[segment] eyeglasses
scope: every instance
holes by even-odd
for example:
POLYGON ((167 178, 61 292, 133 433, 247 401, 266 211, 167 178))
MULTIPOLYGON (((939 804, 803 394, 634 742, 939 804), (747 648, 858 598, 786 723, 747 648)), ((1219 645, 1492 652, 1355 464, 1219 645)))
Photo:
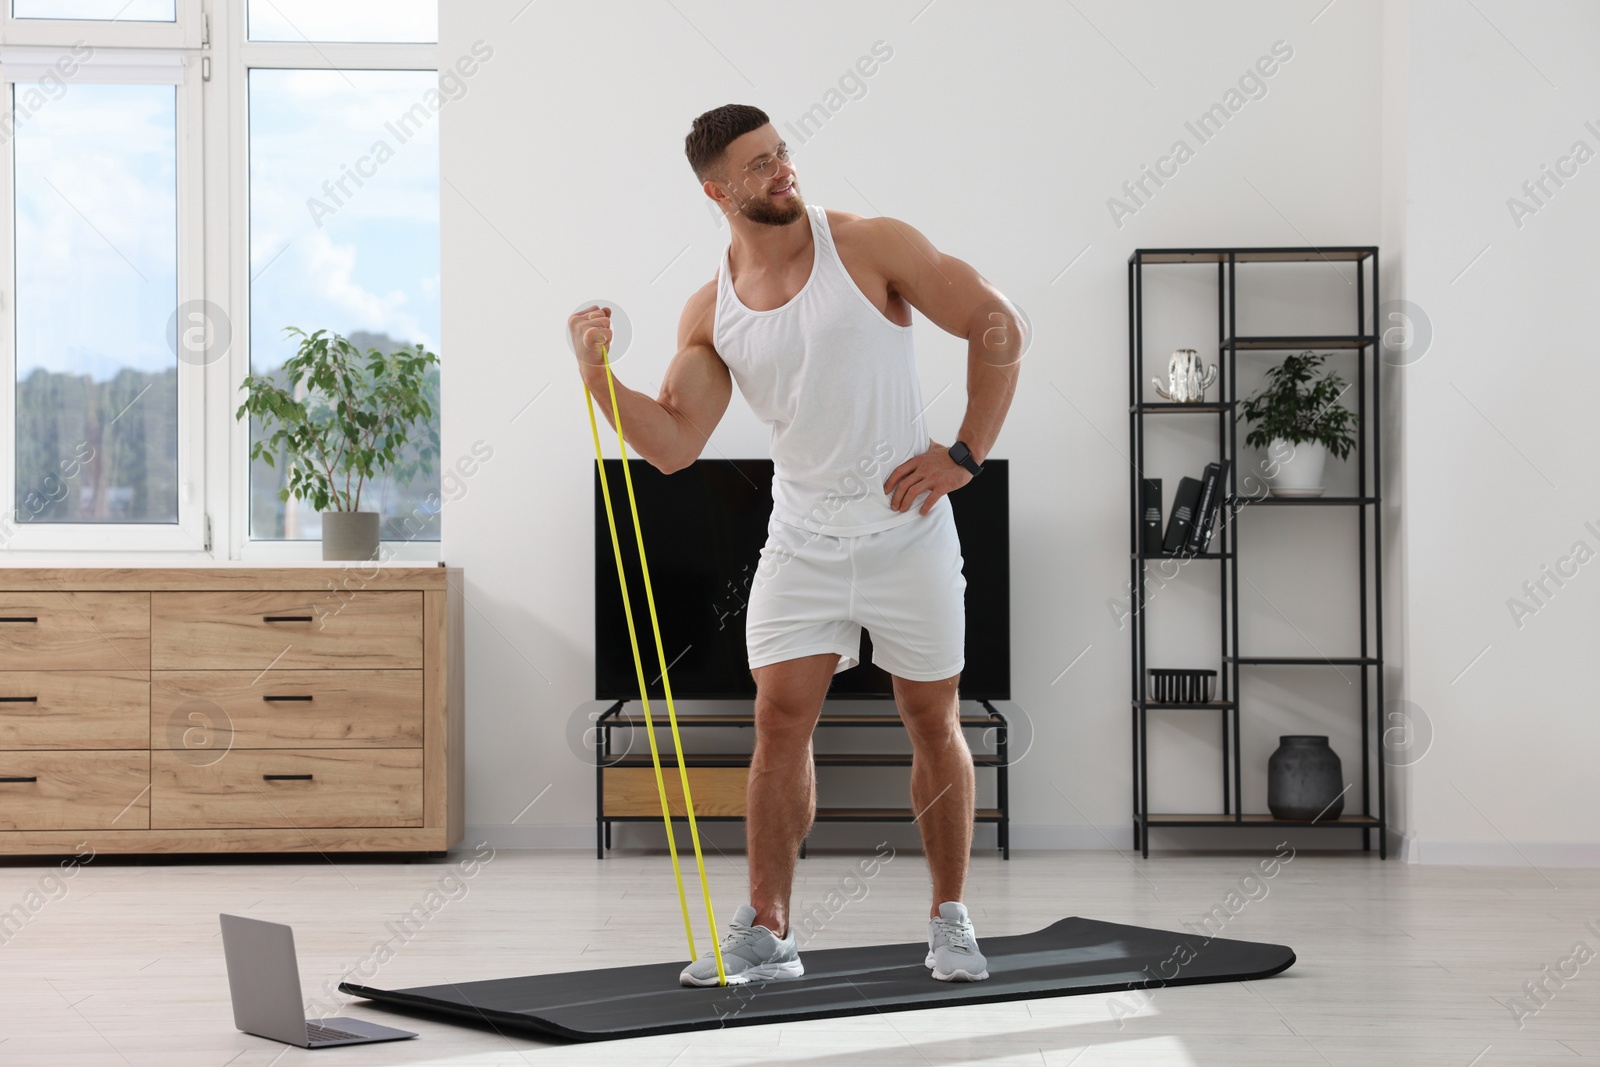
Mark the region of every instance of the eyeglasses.
POLYGON ((791 158, 787 146, 780 146, 775 155, 765 155, 746 165, 745 169, 754 171, 757 175, 763 178, 771 177, 776 171, 776 167, 780 163, 787 164, 791 158))

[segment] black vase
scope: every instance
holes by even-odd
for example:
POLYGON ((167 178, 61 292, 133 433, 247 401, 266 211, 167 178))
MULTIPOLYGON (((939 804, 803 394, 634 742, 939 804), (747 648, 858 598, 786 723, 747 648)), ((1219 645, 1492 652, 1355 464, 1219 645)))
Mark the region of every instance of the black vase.
POLYGON ((1274 818, 1305 821, 1337 820, 1344 807, 1342 765, 1339 757, 1329 746, 1327 736, 1305 735, 1280 735, 1280 745, 1268 761, 1268 807, 1274 818))

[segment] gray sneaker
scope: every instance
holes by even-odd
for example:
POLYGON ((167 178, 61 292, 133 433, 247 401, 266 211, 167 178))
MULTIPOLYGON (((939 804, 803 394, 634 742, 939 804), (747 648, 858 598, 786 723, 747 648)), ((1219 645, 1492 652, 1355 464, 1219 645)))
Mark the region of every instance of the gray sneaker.
MULTIPOLYGON (((792 924, 787 939, 781 939, 765 926, 752 926, 757 911, 745 903, 738 908, 721 943, 724 971, 729 985, 776 979, 798 978, 805 973, 798 954, 792 924)), ((680 983, 687 986, 716 986, 719 982, 714 951, 708 950, 696 961, 685 968, 680 975, 680 983)))
POLYGON ((978 981, 989 977, 985 958, 979 950, 973 926, 964 903, 950 901, 939 904, 939 917, 929 920, 929 950, 924 964, 932 969, 932 977, 942 981, 978 981))

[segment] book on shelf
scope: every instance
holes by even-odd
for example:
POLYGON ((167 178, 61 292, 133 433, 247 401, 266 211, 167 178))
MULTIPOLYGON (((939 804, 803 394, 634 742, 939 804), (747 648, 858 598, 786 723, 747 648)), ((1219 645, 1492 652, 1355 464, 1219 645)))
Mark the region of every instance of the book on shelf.
POLYGON ((1142 480, 1142 488, 1141 551, 1148 556, 1160 555, 1163 550, 1162 531, 1162 480, 1158 478, 1147 478, 1142 480))
POLYGON ((1198 507, 1202 483, 1194 478, 1185 476, 1180 479, 1175 494, 1163 544, 1163 553, 1176 554, 1185 548, 1198 507))
POLYGON ((1225 458, 1219 462, 1208 463, 1203 473, 1201 494, 1191 525, 1186 551, 1191 554, 1206 552, 1213 536, 1222 496, 1225 490, 1229 461, 1225 458))

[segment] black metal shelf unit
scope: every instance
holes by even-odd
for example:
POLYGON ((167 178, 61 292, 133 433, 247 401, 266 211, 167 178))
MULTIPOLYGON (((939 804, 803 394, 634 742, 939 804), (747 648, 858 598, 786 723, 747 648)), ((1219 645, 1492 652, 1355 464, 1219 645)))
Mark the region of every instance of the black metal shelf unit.
POLYGON ((1130 592, 1132 607, 1132 748, 1134 845, 1148 858, 1150 827, 1260 827, 1266 825, 1360 830, 1363 850, 1370 850, 1372 832, 1377 831, 1380 858, 1386 858, 1387 823, 1385 765, 1381 757, 1383 692, 1383 596, 1380 528, 1381 472, 1378 285, 1378 250, 1375 245, 1330 248, 1296 247, 1137 249, 1128 258, 1130 510, 1130 592), (1242 811, 1240 761, 1241 667, 1270 668, 1325 665, 1360 667, 1361 744, 1360 811, 1334 819, 1288 820, 1242 811), (1239 652, 1239 515, 1252 506, 1350 507, 1357 512, 1360 591, 1359 655, 1331 657, 1252 656, 1239 652), (1352 349, 1356 354, 1358 488, 1355 496, 1297 498, 1239 495, 1237 355, 1241 351, 1295 351, 1307 349, 1352 349), (1220 547, 1203 553, 1147 555, 1141 551, 1142 481, 1145 462, 1145 418, 1182 414, 1215 417, 1218 454, 1232 460, 1217 522, 1220 547), (1217 560, 1220 609, 1219 698, 1200 704, 1148 700, 1146 680, 1145 560, 1170 558, 1217 560), (1144 401, 1145 372, 1142 289, 1145 265, 1215 264, 1217 279, 1218 400, 1201 404, 1144 401), (1237 263, 1312 262, 1352 263, 1356 279, 1355 334, 1239 336, 1235 300, 1237 263), (1220 813, 1150 813, 1148 798, 1148 721, 1152 710, 1215 710, 1221 718, 1222 801, 1220 813), (1365 275, 1370 265, 1370 302, 1365 275), (1372 624, 1369 636, 1369 577, 1372 624))
MULTIPOLYGON (((645 729, 645 716, 623 713, 628 700, 616 700, 595 721, 596 811, 596 857, 603 859, 611 843, 612 822, 661 822, 660 810, 647 814, 617 814, 606 807, 605 773, 612 768, 651 768, 654 764, 648 752, 619 754, 613 751, 612 731, 645 729)), ((974 767, 994 769, 996 806, 975 808, 974 821, 997 825, 997 847, 1003 859, 1009 860, 1008 721, 990 700, 978 700, 984 715, 960 714, 961 728, 976 729, 993 738, 994 753, 973 752, 974 767)), ((915 822, 920 814, 908 808, 856 807, 826 807, 818 805, 814 822, 915 822)), ((912 766, 910 753, 814 753, 815 766, 912 766)), ((892 728, 904 725, 897 714, 856 714, 824 715, 818 719, 818 728, 892 728)), ((754 712, 733 712, 725 714, 677 715, 679 728, 710 727, 754 728, 754 712)), ((749 766, 751 755, 748 751, 736 753, 684 753, 684 768, 733 768, 749 766)), ((661 767, 675 778, 678 765, 668 736, 660 748, 661 767)), ((743 821, 743 814, 701 814, 699 799, 695 802, 696 823, 704 821, 743 821)), ((651 716, 657 731, 669 729, 664 709, 651 716)), ((687 815, 672 815, 673 821, 687 821, 687 815)), ((806 856, 803 842, 800 855, 806 856)))

